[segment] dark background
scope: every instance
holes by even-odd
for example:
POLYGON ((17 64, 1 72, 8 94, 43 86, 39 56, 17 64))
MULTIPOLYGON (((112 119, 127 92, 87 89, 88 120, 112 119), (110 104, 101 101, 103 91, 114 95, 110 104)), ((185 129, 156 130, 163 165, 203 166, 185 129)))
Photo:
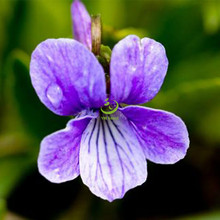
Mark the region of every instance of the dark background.
POLYGON ((124 198, 110 203, 94 196, 82 182, 80 177, 73 181, 61 184, 52 184, 42 177, 38 172, 36 163, 41 139, 45 136, 57 130, 65 127, 68 118, 56 116, 40 103, 31 85, 29 75, 29 66, 30 56, 35 47, 42 41, 48 38, 72 38, 72 29, 70 11, 71 0, 0 0, 0 219, 15 220, 21 219, 41 220, 45 219, 78 220, 84 219, 105 220, 130 219, 134 220, 155 219, 205 219, 209 220, 220 219, 220 164, 219 160, 220 148, 220 1, 204 0, 90 0, 84 1, 89 12, 94 14, 101 13, 103 22, 103 43, 112 47, 121 39, 129 34, 135 34, 141 37, 150 37, 160 42, 165 46, 170 64, 166 79, 160 92, 147 106, 170 111, 180 116, 185 122, 189 131, 191 144, 185 159, 174 165, 159 165, 148 162, 148 180, 141 186, 127 192, 124 198))

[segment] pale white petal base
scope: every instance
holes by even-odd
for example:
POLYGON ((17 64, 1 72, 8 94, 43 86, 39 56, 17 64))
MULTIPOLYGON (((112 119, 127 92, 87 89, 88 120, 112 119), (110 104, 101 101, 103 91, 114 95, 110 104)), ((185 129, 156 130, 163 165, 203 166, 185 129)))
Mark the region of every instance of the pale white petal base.
POLYGON ((115 199, 122 198, 128 190, 144 183, 147 177, 147 166, 144 154, 134 131, 130 123, 123 114, 118 111, 113 116, 118 118, 118 120, 103 120, 102 118, 92 119, 83 134, 82 137, 80 149, 80 173, 82 180, 96 196, 98 196, 109 201, 113 201, 115 199))

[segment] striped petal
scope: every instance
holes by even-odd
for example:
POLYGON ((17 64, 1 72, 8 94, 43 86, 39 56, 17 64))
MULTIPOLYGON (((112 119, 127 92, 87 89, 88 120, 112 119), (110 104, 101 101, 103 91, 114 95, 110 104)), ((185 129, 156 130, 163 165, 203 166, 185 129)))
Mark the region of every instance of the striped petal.
POLYGON ((139 104, 147 102, 153 98, 157 94, 160 89, 166 74, 168 66, 168 61, 166 55, 165 49, 162 44, 153 40, 149 38, 145 38, 141 39, 134 35, 129 35, 116 44, 112 52, 110 67, 111 88, 110 99, 115 100, 119 103, 134 104, 139 104))
POLYGON ((129 106, 122 109, 121 110, 124 115, 133 123, 136 129, 138 134, 141 138, 143 149, 145 153, 146 158, 156 163, 165 164, 171 164, 175 163, 181 159, 185 157, 187 150, 189 146, 189 138, 187 129, 183 121, 177 116, 169 112, 138 106, 129 106))
POLYGON ((118 111, 118 112, 110 116, 118 117, 118 120, 105 120, 100 117, 96 119, 92 119, 83 134, 80 149, 80 174, 83 181, 95 195, 112 202, 115 199, 122 198, 128 190, 144 183, 147 177, 147 166, 144 154, 133 129, 124 115, 118 111))
POLYGON ((106 97, 106 92, 105 75, 102 67, 99 63, 94 55, 83 45, 75 40, 69 39, 49 39, 39 44, 32 54, 30 66, 30 74, 32 83, 34 88, 42 103, 53 112, 59 115, 75 115, 85 109, 92 108, 98 108, 102 106, 106 97))
POLYGON ((41 145, 40 151, 38 159, 38 165, 39 171, 44 177, 50 181, 55 183, 59 183, 71 180, 75 178, 79 175, 79 148, 82 134, 92 117, 93 118, 98 116, 94 114, 94 115, 79 117, 69 121, 66 128, 49 135, 42 140, 41 145))

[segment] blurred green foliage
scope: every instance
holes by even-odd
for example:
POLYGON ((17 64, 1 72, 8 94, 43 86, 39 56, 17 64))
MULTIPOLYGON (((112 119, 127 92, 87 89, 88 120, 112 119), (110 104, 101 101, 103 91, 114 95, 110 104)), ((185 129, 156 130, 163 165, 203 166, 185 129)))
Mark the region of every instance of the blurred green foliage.
MULTIPOLYGON (((139 0, 85 0, 84 3, 91 14, 101 13, 103 24, 103 43, 111 48, 121 39, 129 34, 135 34, 141 37, 150 37, 156 39, 165 46, 170 63, 168 73, 161 91, 147 106, 171 111, 180 116, 186 123, 190 133, 191 147, 185 160, 193 167, 197 167, 203 178, 210 178, 210 182, 217 185, 216 189, 220 191, 219 180, 219 173, 210 174, 204 171, 204 167, 213 167, 212 157, 219 153, 220 139, 220 1, 216 0, 139 0)), ((31 53, 40 42, 48 38, 72 38, 72 30, 70 12, 71 0, 0 0, 0 219, 6 208, 7 199, 16 187, 17 184, 22 182, 23 178, 36 170, 36 164, 40 141, 46 135, 64 127, 68 119, 56 116, 44 107, 40 102, 31 85, 29 74, 29 64, 31 53)), ((72 215, 76 219, 83 219, 82 214, 78 214, 85 208, 90 216, 88 205, 92 202, 90 198, 87 202, 83 199, 91 194, 87 193, 77 200, 83 205, 64 211, 65 220, 72 215)), ((204 196, 207 201, 207 209, 216 209, 219 204, 219 192, 209 198, 209 188, 203 185, 207 182, 200 181, 204 189, 204 196)), ((121 207, 98 205, 104 213, 105 208, 112 213, 121 207)), ((219 213, 202 218, 192 217, 182 219, 219 219, 219 213)), ((109 216, 118 217, 113 214, 109 216)))

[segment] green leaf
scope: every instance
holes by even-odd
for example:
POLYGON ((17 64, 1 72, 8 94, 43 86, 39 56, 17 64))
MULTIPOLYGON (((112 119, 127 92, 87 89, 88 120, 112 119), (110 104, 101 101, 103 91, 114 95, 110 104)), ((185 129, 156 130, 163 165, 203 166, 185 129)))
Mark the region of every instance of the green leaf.
POLYGON ((204 4, 202 4, 202 8, 204 24, 205 29, 208 34, 214 34, 219 30, 220 26, 220 2, 217 0, 213 0, 211 1, 204 1, 204 4))
POLYGON ((108 26, 104 25, 103 30, 103 34, 105 41, 109 40, 113 40, 113 41, 117 42, 125 37, 129 35, 136 35, 141 38, 148 36, 147 31, 143 29, 139 28, 134 28, 132 27, 118 30, 113 28, 113 27, 108 26))
POLYGON ((89 14, 101 14, 103 23, 109 25, 116 27, 120 27, 120 26, 124 20, 123 15, 124 17, 124 13, 120 13, 124 10, 124 3, 123 5, 122 1, 116 0, 107 1, 99 0, 94 1, 86 0, 84 2, 88 10, 89 14), (120 15, 120 20, 119 18, 120 15))
POLYGON ((220 211, 212 211, 214 212, 207 213, 203 213, 195 215, 185 216, 187 217, 177 218, 180 220, 219 220, 220 218, 220 211))
POLYGON ((13 16, 11 20, 11 31, 9 35, 9 45, 11 49, 17 48, 21 48, 26 51, 32 52, 35 47, 42 41, 48 38, 56 38, 72 36, 72 30, 70 8, 71 3, 67 1, 54 0, 50 0, 24 1, 16 0, 14 10, 13 16))
POLYGON ((25 173, 27 173, 33 167, 33 163, 36 159, 27 154, 28 155, 18 155, 9 157, 1 158, 0 161, 0 198, 6 198, 17 183, 21 180, 25 173))
POLYGON ((0 135, 0 159, 7 156, 17 155, 22 153, 23 154, 28 152, 30 148, 28 147, 33 144, 23 133, 23 135, 20 133, 2 133, 4 134, 0 135))
POLYGON ((198 56, 193 57, 193 59, 188 59, 178 62, 180 63, 174 66, 171 62, 164 84, 163 89, 173 88, 181 84, 187 82, 191 83, 190 82, 198 80, 203 80, 201 79, 208 80, 217 77, 219 77, 220 61, 219 63, 220 58, 220 54, 203 53, 198 56))
POLYGON ((6 212, 6 201, 4 199, 0 198, 0 219, 4 219, 6 212))
POLYGON ((12 10, 12 2, 8 1, 1 1, 0 14, 0 66, 1 68, 2 58, 4 57, 2 57, 5 47, 7 40, 7 23, 11 14, 12 10))

